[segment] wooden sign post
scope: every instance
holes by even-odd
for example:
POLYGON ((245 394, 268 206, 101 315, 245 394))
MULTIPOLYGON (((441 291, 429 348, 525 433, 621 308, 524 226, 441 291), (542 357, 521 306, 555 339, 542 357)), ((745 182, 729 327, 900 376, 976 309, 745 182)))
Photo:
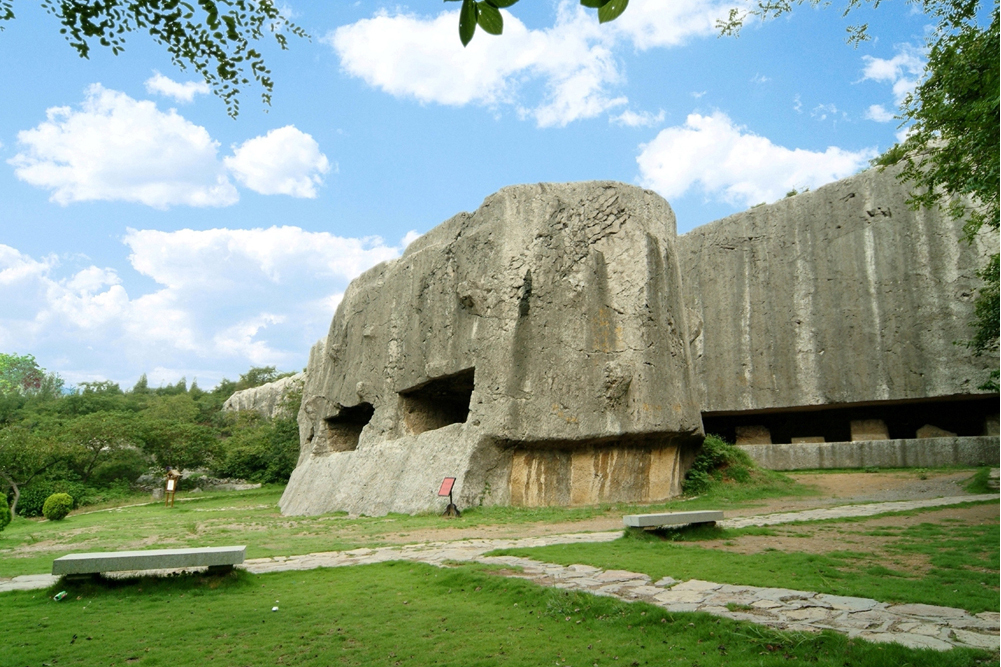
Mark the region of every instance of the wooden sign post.
POLYGON ((453 502, 452 497, 452 489, 456 478, 450 477, 445 477, 438 492, 438 496, 441 497, 448 496, 449 502, 443 514, 446 517, 457 517, 461 516, 461 513, 453 502))
POLYGON ((165 507, 173 507, 174 503, 174 498, 181 475, 180 473, 173 469, 168 469, 166 475, 165 498, 165 507))

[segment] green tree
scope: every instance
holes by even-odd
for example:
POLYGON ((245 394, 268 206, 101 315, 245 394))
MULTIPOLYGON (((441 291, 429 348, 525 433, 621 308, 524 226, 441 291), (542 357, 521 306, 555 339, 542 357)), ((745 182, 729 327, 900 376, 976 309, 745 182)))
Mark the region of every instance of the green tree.
MULTIPOLYGON (((910 201, 916 207, 943 206, 957 219, 965 219, 966 241, 973 244, 984 225, 997 232, 999 228, 999 184, 1001 180, 1001 144, 999 104, 999 7, 995 2, 990 25, 986 29, 977 25, 974 7, 939 8, 939 32, 930 45, 926 74, 913 93, 907 96, 901 108, 901 117, 911 125, 907 138, 878 158, 877 163, 882 166, 902 164, 901 178, 915 186, 910 201)), ((978 273, 984 282, 977 295, 972 325, 973 335, 968 344, 976 356, 997 349, 999 334, 999 255, 995 251, 978 273)), ((998 390, 998 373, 996 369, 980 389, 998 390)))
POLYGON ((26 395, 40 388, 45 377, 45 370, 39 367, 33 355, 21 355, 0 353, 0 393, 10 393, 26 395))
POLYGON ((3 531, 4 528, 12 522, 13 514, 10 509, 7 498, 6 493, 0 493, 0 531, 3 531))
POLYGON ((246 373, 241 375, 235 387, 237 391, 261 386, 285 377, 293 376, 295 372, 278 372, 275 366, 267 366, 265 367, 253 367, 246 373))
POLYGON ((14 495, 10 507, 11 513, 16 513, 22 487, 27 485, 50 469, 66 459, 66 449, 60 442, 23 425, 15 425, 0 429, 0 480, 5 490, 9 488, 14 495))
MULTIPOLYGON (((42 0, 42 6, 60 22, 60 31, 82 58, 88 58, 93 44, 109 48, 116 56, 124 51, 126 38, 132 34, 145 32, 159 45, 166 49, 173 63, 182 69, 193 67, 224 102, 230 115, 236 117, 239 110, 239 95, 243 87, 254 82, 262 88, 262 101, 269 105, 273 89, 271 74, 256 43, 269 31, 282 51, 287 49, 287 34, 308 39, 304 31, 289 20, 271 0, 198 0, 194 2, 179 0, 42 0)), ((15 18, 14 0, 0 0, 0 25, 15 18)))
POLYGON ((219 441, 211 428, 197 424, 175 420, 151 418, 142 420, 137 427, 137 434, 143 451, 152 457, 157 465, 162 468, 169 466, 180 469, 199 467, 211 462, 219 455, 219 441))
POLYGON ((75 468, 83 483, 87 483, 98 466, 118 451, 125 448, 137 448, 141 441, 137 434, 136 420, 132 414, 121 412, 94 412, 79 417, 66 424, 63 437, 64 441, 74 452, 75 468))

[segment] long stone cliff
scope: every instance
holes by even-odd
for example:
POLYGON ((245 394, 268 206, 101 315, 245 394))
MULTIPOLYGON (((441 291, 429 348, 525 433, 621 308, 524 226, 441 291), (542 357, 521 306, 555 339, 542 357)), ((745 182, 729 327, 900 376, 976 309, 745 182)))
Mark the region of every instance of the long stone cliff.
POLYGON ((963 240, 962 224, 937 209, 912 210, 906 203, 907 190, 892 173, 874 169, 768 206, 760 206, 695 229, 678 239, 683 285, 694 332, 693 355, 703 412, 748 410, 942 397, 975 393, 988 368, 997 368, 997 354, 974 358, 965 347, 954 343, 970 338, 969 324, 977 284, 976 271, 988 251, 997 252, 998 235, 985 232, 973 246, 963 240))
POLYGON ((962 241, 961 224, 936 211, 912 210, 893 172, 870 172, 711 223, 677 238, 671 207, 655 193, 613 182, 526 185, 502 189, 473 213, 460 213, 412 243, 400 259, 376 266, 351 283, 334 317, 327 337, 311 350, 299 418, 301 446, 299 461, 280 503, 285 514, 313 514, 335 510, 372 514, 441 510, 446 501, 434 495, 443 478, 456 477, 453 494, 457 504, 568 505, 614 501, 649 502, 675 495, 707 424, 757 433, 768 443, 767 417, 783 439, 824 422, 826 431, 806 434, 884 440, 893 430, 947 432, 920 420, 929 405, 965 429, 996 428, 996 395, 977 398, 976 383, 998 363, 997 355, 974 358, 957 341, 965 340, 982 257, 998 247, 997 235, 986 234, 971 246, 962 241), (857 410, 896 410, 891 426, 857 410), (823 420, 780 417, 823 409, 823 420))

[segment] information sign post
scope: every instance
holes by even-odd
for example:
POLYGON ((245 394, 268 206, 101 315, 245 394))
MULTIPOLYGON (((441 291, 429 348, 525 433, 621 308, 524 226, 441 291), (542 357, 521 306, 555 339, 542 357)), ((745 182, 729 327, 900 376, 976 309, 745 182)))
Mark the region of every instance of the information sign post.
POLYGON ((449 502, 443 514, 446 517, 457 517, 461 516, 461 512, 457 508, 452 499, 452 489, 456 478, 452 477, 445 477, 438 492, 438 496, 441 497, 448 496, 449 502))

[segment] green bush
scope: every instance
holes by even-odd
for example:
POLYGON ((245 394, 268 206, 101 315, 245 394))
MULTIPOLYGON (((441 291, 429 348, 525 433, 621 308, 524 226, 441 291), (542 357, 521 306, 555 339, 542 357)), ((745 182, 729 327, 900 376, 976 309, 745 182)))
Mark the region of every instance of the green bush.
POLYGON ((716 484, 728 481, 747 484, 751 479, 751 470, 754 466, 750 458, 745 452, 726 442, 716 435, 707 435, 690 469, 686 474, 682 487, 685 495, 700 495, 705 493, 716 484))
POLYGON ((9 508, 6 493, 0 493, 0 532, 12 521, 12 514, 9 508))
POLYGON ((45 518, 51 521, 58 521, 64 519, 74 506, 74 500, 68 493, 54 493, 45 500, 42 511, 45 518))
POLYGON ((48 497, 55 493, 67 493, 74 499, 74 508, 87 503, 93 493, 85 486, 77 482, 61 481, 45 481, 33 481, 29 486, 22 488, 16 511, 20 516, 27 517, 42 516, 44 503, 48 497))

